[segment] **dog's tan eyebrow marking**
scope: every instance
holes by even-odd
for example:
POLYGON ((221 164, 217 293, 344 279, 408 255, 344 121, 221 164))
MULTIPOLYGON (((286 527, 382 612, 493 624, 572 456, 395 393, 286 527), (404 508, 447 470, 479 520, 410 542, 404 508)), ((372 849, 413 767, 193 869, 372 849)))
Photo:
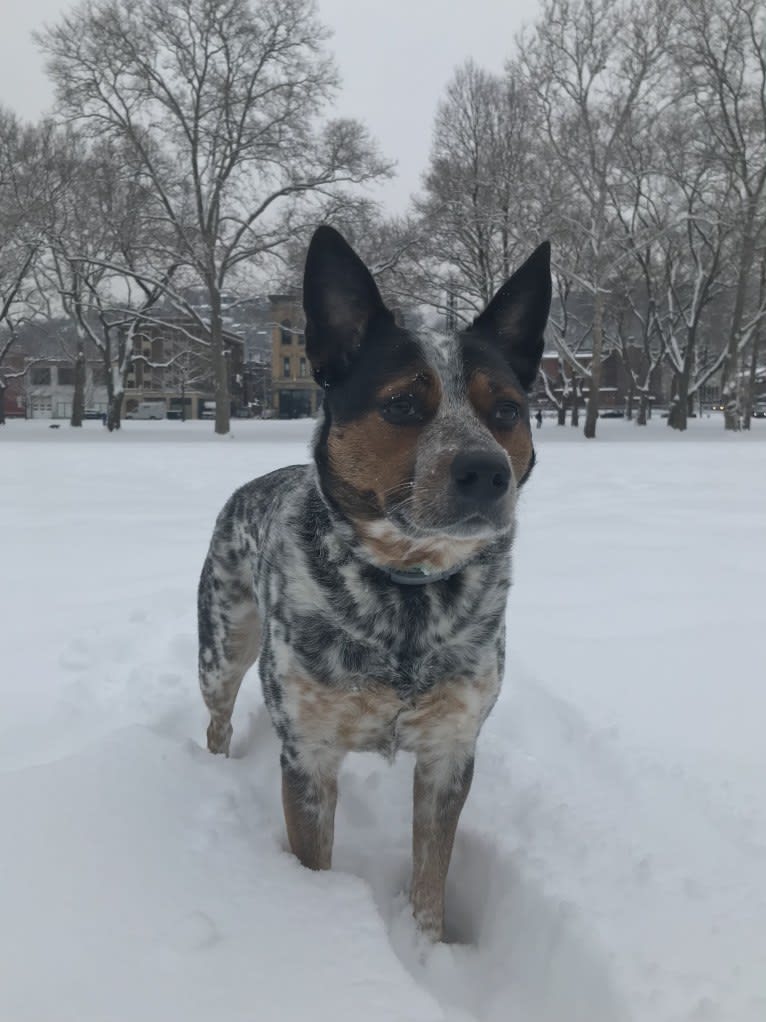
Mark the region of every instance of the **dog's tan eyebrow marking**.
POLYGON ((481 370, 475 370, 471 375, 468 382, 469 396, 472 402, 479 411, 489 413, 489 406, 498 399, 512 400, 523 406, 526 402, 526 396, 507 381, 493 379, 490 375, 481 370))
POLYGON ((387 383, 378 392, 378 398, 384 400, 400 393, 415 390, 419 392, 432 389, 436 381, 432 374, 423 370, 419 370, 413 374, 399 377, 387 383))

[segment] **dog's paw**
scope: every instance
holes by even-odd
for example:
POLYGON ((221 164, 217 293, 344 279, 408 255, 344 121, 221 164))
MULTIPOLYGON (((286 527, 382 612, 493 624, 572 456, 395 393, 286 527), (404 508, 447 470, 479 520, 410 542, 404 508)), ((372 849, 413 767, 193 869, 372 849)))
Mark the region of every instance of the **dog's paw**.
POLYGON ((207 730, 207 746, 209 751, 214 754, 223 754, 228 758, 233 730, 231 724, 223 726, 212 721, 207 730))
POLYGON ((416 910, 413 906, 412 913, 416 931, 419 941, 425 946, 441 943, 444 938, 444 924, 442 915, 427 909, 416 910))

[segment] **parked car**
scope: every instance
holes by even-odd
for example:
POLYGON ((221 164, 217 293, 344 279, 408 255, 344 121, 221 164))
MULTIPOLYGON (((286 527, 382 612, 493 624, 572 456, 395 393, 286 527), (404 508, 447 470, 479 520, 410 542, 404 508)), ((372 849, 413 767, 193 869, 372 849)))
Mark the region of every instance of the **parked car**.
POLYGON ((758 403, 753 407, 752 414, 752 418, 766 418, 766 403, 758 403))
POLYGON ((93 409, 86 409, 83 414, 83 418, 87 420, 102 420, 104 416, 104 412, 93 409))
POLYGON ((606 409, 599 412, 599 417, 606 419, 623 419, 625 416, 623 411, 619 409, 606 409))
POLYGON ((166 418, 166 405, 164 400, 160 399, 149 399, 140 402, 134 410, 126 413, 125 419, 160 420, 166 418))

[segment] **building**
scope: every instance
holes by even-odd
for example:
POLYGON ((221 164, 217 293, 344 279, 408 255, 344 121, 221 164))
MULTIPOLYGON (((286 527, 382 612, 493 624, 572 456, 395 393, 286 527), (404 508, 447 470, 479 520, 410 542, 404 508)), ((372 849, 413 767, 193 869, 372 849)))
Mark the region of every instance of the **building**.
MULTIPOLYGON (((632 377, 619 353, 613 350, 606 355, 602 362, 599 408, 605 411, 625 410, 632 386, 632 377)), ((540 368, 546 374, 549 386, 558 402, 562 401, 565 385, 560 357, 556 351, 545 351, 540 368)), ((650 404, 659 406, 667 401, 665 373, 661 364, 654 373, 650 393, 650 404)), ((646 364, 646 357, 644 351, 636 347, 627 350, 634 372, 641 374, 646 364)), ((550 404, 542 382, 538 380, 534 393, 534 402, 543 407, 550 404)), ((589 385, 588 379, 580 378, 578 390, 583 400, 587 400, 589 385)), ((577 357, 587 367, 590 362, 590 352, 579 351, 577 357)), ((638 396, 634 394, 637 402, 638 396)))
MULTIPOLYGON (((168 418, 214 418, 215 403, 212 364, 209 345, 203 340, 196 340, 200 333, 198 322, 177 316, 157 318, 143 326, 134 338, 132 365, 127 375, 122 410, 122 417, 128 417, 137 410, 143 400, 163 402, 168 418)), ((24 377, 10 378, 5 397, 6 415, 32 418, 67 419, 71 417, 74 394, 74 365, 67 358, 21 355, 17 353, 14 357, 29 366, 24 377)), ((232 416, 257 413, 261 406, 250 407, 250 402, 258 396, 248 397, 247 375, 244 367, 242 338, 229 331, 224 331, 228 365, 232 416)), ((108 411, 106 368, 102 360, 90 358, 86 363, 84 406, 86 417, 99 417, 108 411)), ((250 372, 256 381, 269 371, 263 368, 250 372)))
MULTIPOLYGON (((200 326, 195 320, 177 315, 167 315, 155 318, 141 327, 135 335, 132 366, 127 376, 122 415, 129 418, 143 401, 164 401, 168 418, 198 419, 214 417, 215 405, 213 370, 210 348, 205 338, 200 338, 200 326)), ((224 340, 227 353, 231 404, 230 413, 234 416, 247 414, 243 392, 244 346, 240 336, 224 329, 224 340)))
MULTIPOLYGON (((74 393, 75 367, 70 361, 51 359, 36 359, 27 371, 25 383, 20 389, 16 400, 23 399, 26 417, 37 419, 67 419, 71 417, 74 393)), ((91 359, 86 362, 84 405, 86 413, 93 418, 106 412, 108 407, 105 371, 102 363, 91 359)))
POLYGON ((23 353, 11 352, 6 358, 5 363, 0 372, 2 376, 0 383, 5 385, 0 387, 0 421, 6 418, 26 418, 26 397, 27 381, 25 371, 27 360, 23 353))
POLYGON ((258 357, 245 363, 242 370, 241 383, 241 406, 245 414, 249 417, 270 417, 273 413, 272 382, 272 369, 270 357, 266 359, 258 357))
MULTIPOLYGON (((295 418, 315 416, 321 407, 324 392, 314 380, 310 363, 306 354, 304 328, 305 319, 300 296, 294 293, 269 295, 271 314, 271 385, 273 414, 280 418, 295 418)), ((395 320, 400 326, 405 324, 404 312, 398 306, 390 306, 395 320)))
POLYGON ((304 328, 305 322, 300 300, 296 295, 270 295, 272 343, 272 362, 271 373, 272 405, 274 414, 280 418, 295 418, 315 416, 321 406, 323 394, 321 389, 313 379, 310 364, 306 355, 304 328))

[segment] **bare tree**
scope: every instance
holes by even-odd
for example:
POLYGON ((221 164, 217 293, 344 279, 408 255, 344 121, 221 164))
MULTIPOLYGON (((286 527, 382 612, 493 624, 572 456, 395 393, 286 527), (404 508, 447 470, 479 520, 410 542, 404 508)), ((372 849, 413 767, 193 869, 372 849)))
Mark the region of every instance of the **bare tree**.
POLYGON ((614 321, 616 345, 641 401, 639 420, 643 422, 653 376, 663 360, 671 375, 669 426, 684 431, 693 400, 723 363, 710 328, 711 315, 725 303, 727 290, 725 265, 732 234, 731 214, 732 179, 711 161, 703 124, 682 96, 673 107, 660 112, 649 132, 624 140, 624 173, 612 189, 612 206, 623 231, 615 264, 619 270, 612 287, 618 307, 628 311, 614 321), (636 363, 636 348, 644 353, 636 363))
MULTIPOLYGON (((729 289, 726 271, 729 254, 735 242, 731 212, 733 189, 732 177, 710 162, 707 145, 695 146, 695 141, 704 137, 699 120, 682 105, 670 120, 662 137, 666 173, 663 179, 664 199, 679 215, 677 225, 664 233, 657 246, 660 257, 656 273, 661 289, 661 300, 657 306, 657 328, 662 337, 666 361, 672 373, 671 396, 668 425, 679 430, 685 429, 694 398, 723 365, 726 352, 718 340, 729 289)), ((664 219, 668 221, 671 215, 666 208, 664 219)))
POLYGON ((92 329, 89 320, 90 304, 106 276, 106 270, 87 261, 91 253, 101 253, 105 226, 95 214, 94 193, 103 185, 93 163, 88 160, 87 149, 80 151, 85 141, 72 132, 51 130, 49 134, 49 145, 56 172, 49 185, 58 192, 54 203, 48 195, 51 212, 43 235, 44 247, 36 272, 41 291, 45 294, 48 316, 60 309, 68 317, 74 330, 74 342, 61 339, 62 349, 73 370, 74 387, 70 419, 70 426, 81 427, 84 419, 86 398, 87 343, 92 329))
POLYGON ((325 198, 316 208, 315 217, 300 226, 278 253, 279 259, 274 276, 268 281, 270 291, 299 295, 302 284, 306 248, 312 233, 320 223, 332 225, 342 233, 372 272, 389 307, 411 316, 416 315, 418 305, 426 300, 414 281, 421 253, 423 228, 413 217, 387 217, 378 203, 364 197, 341 194, 325 198))
POLYGON ((765 310, 759 306, 757 249, 763 244, 766 227, 766 10, 761 0, 683 0, 683 18, 674 49, 678 68, 697 107, 710 147, 710 159, 734 179, 738 210, 738 241, 733 302, 723 372, 725 428, 737 431, 741 425, 740 356, 757 331, 765 310))
POLYGON ((540 191, 534 187, 534 149, 526 89, 514 67, 504 75, 491 74, 470 60, 456 71, 437 110, 429 164, 423 179, 423 194, 415 199, 416 244, 408 270, 411 291, 447 317, 468 322, 482 310, 534 241, 532 224, 540 217, 530 206, 539 202, 540 191))
POLYGON ((60 191, 46 234, 47 247, 40 270, 76 330, 75 351, 71 355, 75 371, 75 388, 71 423, 81 425, 84 408, 86 346, 90 345, 101 358, 107 393, 107 425, 110 431, 120 428, 122 403, 133 356, 133 342, 140 325, 158 303, 177 268, 173 264, 162 266, 162 260, 170 259, 171 238, 158 215, 158 207, 140 167, 136 165, 132 150, 107 138, 93 142, 74 130, 58 131, 55 142, 60 191))
POLYGON ((199 390, 208 391, 212 378, 212 364, 209 347, 195 343, 189 339, 187 343, 182 345, 161 368, 162 372, 163 390, 177 394, 180 401, 180 417, 184 422, 187 417, 187 401, 190 400, 189 391, 199 390))
POLYGON ((42 158, 44 143, 43 134, 39 129, 24 125, 10 112, 0 108, 0 332, 0 424, 5 423, 5 393, 10 379, 23 376, 27 367, 9 366, 9 358, 18 338, 18 329, 22 322, 34 315, 37 309, 38 297, 34 271, 41 246, 41 238, 46 210, 40 198, 37 182, 45 177, 45 164, 42 158))
POLYGON ((640 136, 628 135, 622 141, 622 174, 610 185, 610 202, 616 221, 622 229, 615 238, 617 255, 612 282, 612 298, 609 304, 609 326, 613 349, 618 353, 629 381, 625 415, 630 421, 633 417, 634 403, 638 399, 636 423, 645 427, 649 417, 654 384, 666 354, 662 334, 656 326, 661 287, 662 239, 683 217, 670 202, 665 201, 668 192, 661 170, 666 162, 655 124, 640 136))
POLYGON ((583 385, 591 377, 592 307, 590 297, 581 286, 584 240, 565 223, 557 234, 556 257, 552 267, 554 298, 549 319, 549 332, 558 355, 558 376, 560 383, 560 393, 543 369, 541 376, 546 395, 557 409, 558 425, 564 425, 569 411, 571 426, 578 427, 583 395, 583 385))
POLYGON ((215 370, 216 432, 228 433, 230 415, 226 352, 222 320, 222 291, 244 264, 257 262, 285 241, 292 227, 289 212, 301 198, 341 184, 370 182, 389 172, 359 122, 338 119, 319 126, 318 117, 336 90, 336 71, 322 48, 328 34, 316 17, 313 0, 263 0, 255 6, 245 0, 137 0, 127 6, 118 0, 88 0, 40 35, 61 110, 98 133, 114 135, 132 148, 160 202, 164 223, 174 231, 174 248, 183 263, 193 269, 207 290, 210 310, 208 327, 215 370))
POLYGON ((613 254, 613 224, 609 206, 610 184, 621 169, 621 146, 627 134, 641 133, 657 114, 658 92, 668 54, 666 42, 675 12, 675 0, 545 0, 539 21, 520 49, 520 59, 552 159, 566 172, 577 200, 575 209, 561 211, 588 241, 588 268, 580 283, 593 296, 592 357, 588 372, 589 390, 584 435, 594 438, 598 414, 604 332, 604 314, 613 254))
MULTIPOLYGON (((750 348, 750 360, 747 375, 742 421, 742 429, 750 430, 756 392, 756 381, 762 344, 766 333, 766 317, 761 317, 753 333, 750 348)), ((762 250, 760 257, 760 267, 757 303, 758 309, 766 309, 766 251, 762 250)))

